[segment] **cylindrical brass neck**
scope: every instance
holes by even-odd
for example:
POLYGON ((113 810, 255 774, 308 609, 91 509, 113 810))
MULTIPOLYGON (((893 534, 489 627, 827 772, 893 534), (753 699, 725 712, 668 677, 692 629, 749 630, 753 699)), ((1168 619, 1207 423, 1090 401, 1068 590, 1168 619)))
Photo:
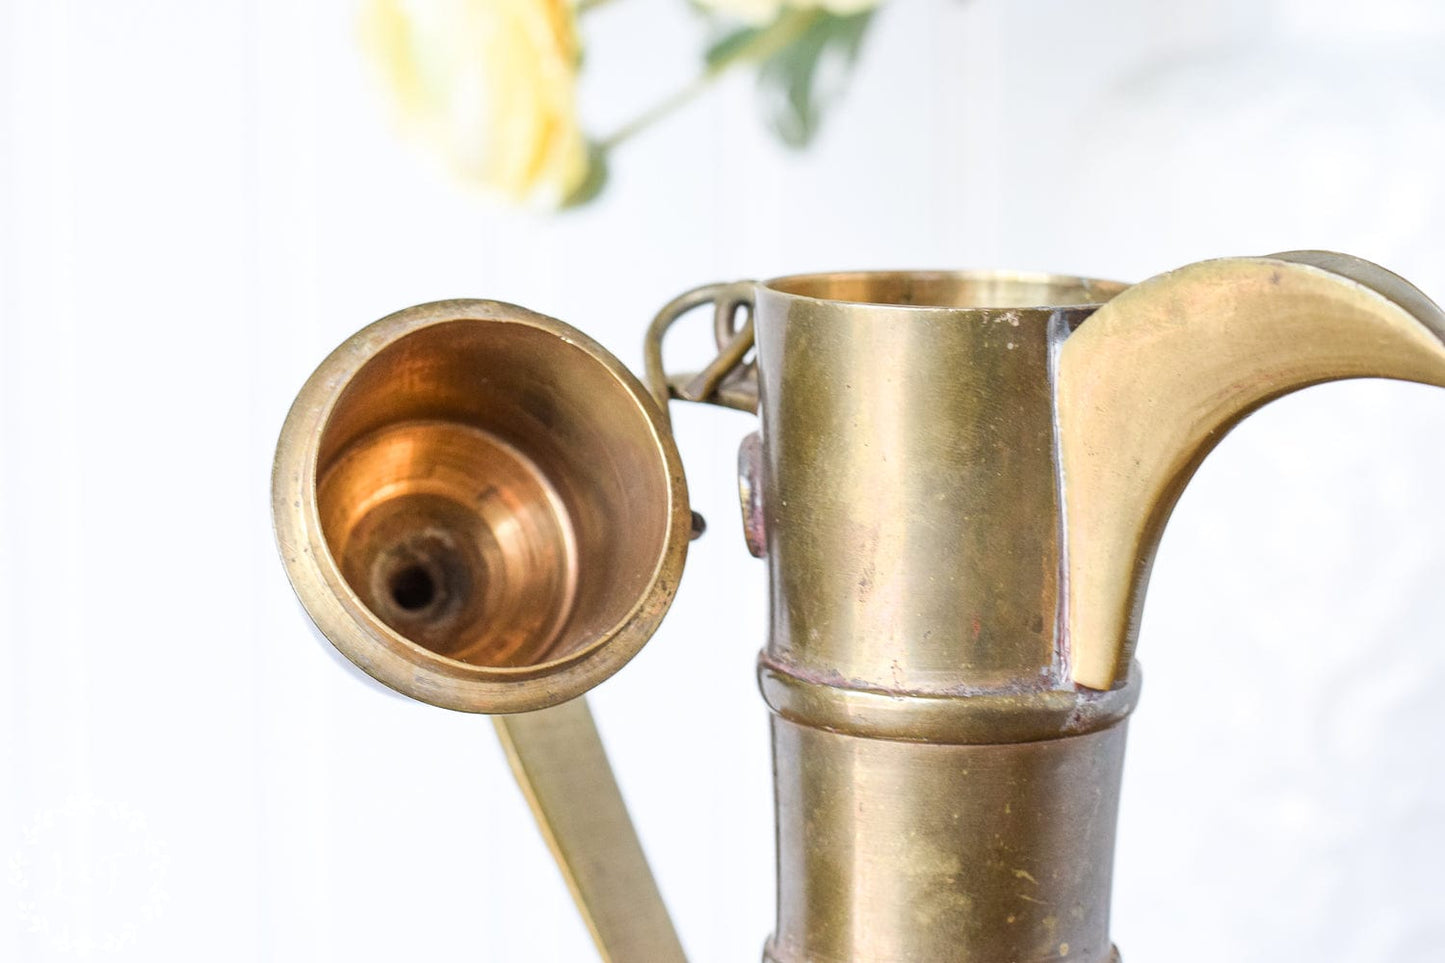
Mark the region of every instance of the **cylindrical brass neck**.
POLYGON ((804 275, 759 285, 755 320, 764 452, 763 493, 773 604, 768 658, 806 673, 833 674, 853 687, 924 693, 1053 688, 1059 681, 1060 520, 1050 370, 1052 346, 1123 285, 1056 276, 1007 273, 887 273, 804 275))
POLYGON ((1068 681, 1060 627, 1061 518, 1050 365, 1058 341, 1123 286, 1044 275, 859 273, 786 278, 759 286, 754 318, 762 418, 762 508, 772 592, 772 631, 759 665, 763 692, 772 710, 777 791, 779 915, 766 955, 770 963, 984 963, 1055 960, 1103 963, 1112 955, 1108 926, 1113 839, 1127 715, 1137 695, 1136 679, 1112 692, 1079 691, 1068 681))

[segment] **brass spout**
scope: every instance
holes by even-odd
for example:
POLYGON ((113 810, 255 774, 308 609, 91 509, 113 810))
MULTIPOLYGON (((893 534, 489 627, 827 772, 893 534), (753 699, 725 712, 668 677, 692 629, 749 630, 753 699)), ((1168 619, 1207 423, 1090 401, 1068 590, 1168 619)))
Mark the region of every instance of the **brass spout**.
POLYGON ((1071 678, 1080 685, 1103 690, 1117 685, 1133 654, 1151 562, 1171 510, 1195 469, 1232 426, 1266 402, 1308 385, 1347 378, 1382 377, 1445 386, 1445 314, 1414 286, 1376 265, 1345 255, 1317 251, 1200 262, 1138 284, 1105 306, 1062 346, 1057 370, 1059 434, 1067 523, 1067 636, 1071 678))
MULTIPOLYGON (((1103 963, 1114 955, 1108 932, 1110 873, 1126 719, 1138 696, 1139 672, 1130 658, 1150 561, 1169 510, 1197 464, 1230 426, 1268 400, 1305 385, 1342 377, 1385 376, 1445 385, 1445 318, 1421 293, 1381 268, 1340 255, 1311 252, 1195 264, 1133 287, 1043 274, 867 272, 782 278, 756 285, 751 299, 762 447, 743 450, 746 528, 751 546, 769 561, 773 624, 758 667, 763 695, 773 711, 779 874, 778 923, 765 955, 771 963, 908 963, 1070 960, 1103 963)), ((713 287, 719 302, 741 297, 733 285, 713 287)))
POLYGON ((380 682, 427 703, 467 711, 502 713, 546 708, 583 694, 625 664, 651 636, 676 591, 691 525, 685 486, 672 435, 642 386, 598 344, 563 323, 511 305, 482 301, 447 301, 406 309, 365 328, 331 354, 304 386, 283 427, 272 481, 277 534, 290 579, 319 628, 346 657, 380 682))
POLYGON ((663 414, 628 370, 590 338, 560 322, 511 305, 487 301, 444 301, 400 311, 357 333, 328 357, 303 387, 282 429, 273 475, 273 511, 279 545, 291 581, 311 617, 337 650, 379 682, 426 703, 464 711, 492 713, 516 776, 605 960, 681 963, 683 955, 582 694, 617 671, 649 639, 673 597, 685 555, 691 519, 680 463, 663 414))

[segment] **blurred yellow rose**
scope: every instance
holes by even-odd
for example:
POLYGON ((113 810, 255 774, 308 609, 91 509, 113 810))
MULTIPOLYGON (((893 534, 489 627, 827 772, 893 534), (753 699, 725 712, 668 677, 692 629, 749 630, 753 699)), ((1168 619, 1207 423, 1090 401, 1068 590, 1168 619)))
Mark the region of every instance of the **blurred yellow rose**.
POLYGON ((753 25, 762 25, 775 20, 784 8, 803 9, 819 9, 840 16, 851 16, 879 6, 880 0, 697 0, 701 5, 717 12, 753 25))
POLYGON ((588 146, 578 124, 575 89, 580 53, 574 10, 569 0, 367 0, 362 19, 363 38, 405 121, 434 145, 462 176, 513 199, 551 206, 563 204, 588 177, 588 146))

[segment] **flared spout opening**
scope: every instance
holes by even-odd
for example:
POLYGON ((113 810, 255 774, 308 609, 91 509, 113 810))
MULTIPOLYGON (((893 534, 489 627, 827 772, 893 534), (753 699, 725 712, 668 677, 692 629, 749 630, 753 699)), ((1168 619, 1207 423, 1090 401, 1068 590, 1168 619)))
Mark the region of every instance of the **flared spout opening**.
POLYGON ((617 671, 651 635, 672 597, 684 555, 690 515, 676 450, 647 392, 614 358, 579 332, 554 320, 499 302, 457 301, 422 305, 391 316, 357 334, 328 358, 302 391, 282 433, 274 482, 276 523, 289 573, 316 624, 338 649, 368 674, 407 695, 444 707, 486 712, 529 711, 573 698, 617 671))

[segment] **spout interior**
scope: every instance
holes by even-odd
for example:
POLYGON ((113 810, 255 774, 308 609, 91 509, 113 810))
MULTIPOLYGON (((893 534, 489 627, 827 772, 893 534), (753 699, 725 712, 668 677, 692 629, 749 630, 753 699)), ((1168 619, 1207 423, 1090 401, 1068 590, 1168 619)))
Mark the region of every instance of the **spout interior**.
POLYGON ((421 327, 387 346, 358 370, 332 408, 318 447, 316 503, 325 542, 349 588, 374 615, 408 641, 445 658, 481 667, 534 669, 581 653, 626 618, 653 578, 668 535, 670 478, 650 422, 604 368, 571 344, 537 328, 500 322, 464 321, 421 327))

